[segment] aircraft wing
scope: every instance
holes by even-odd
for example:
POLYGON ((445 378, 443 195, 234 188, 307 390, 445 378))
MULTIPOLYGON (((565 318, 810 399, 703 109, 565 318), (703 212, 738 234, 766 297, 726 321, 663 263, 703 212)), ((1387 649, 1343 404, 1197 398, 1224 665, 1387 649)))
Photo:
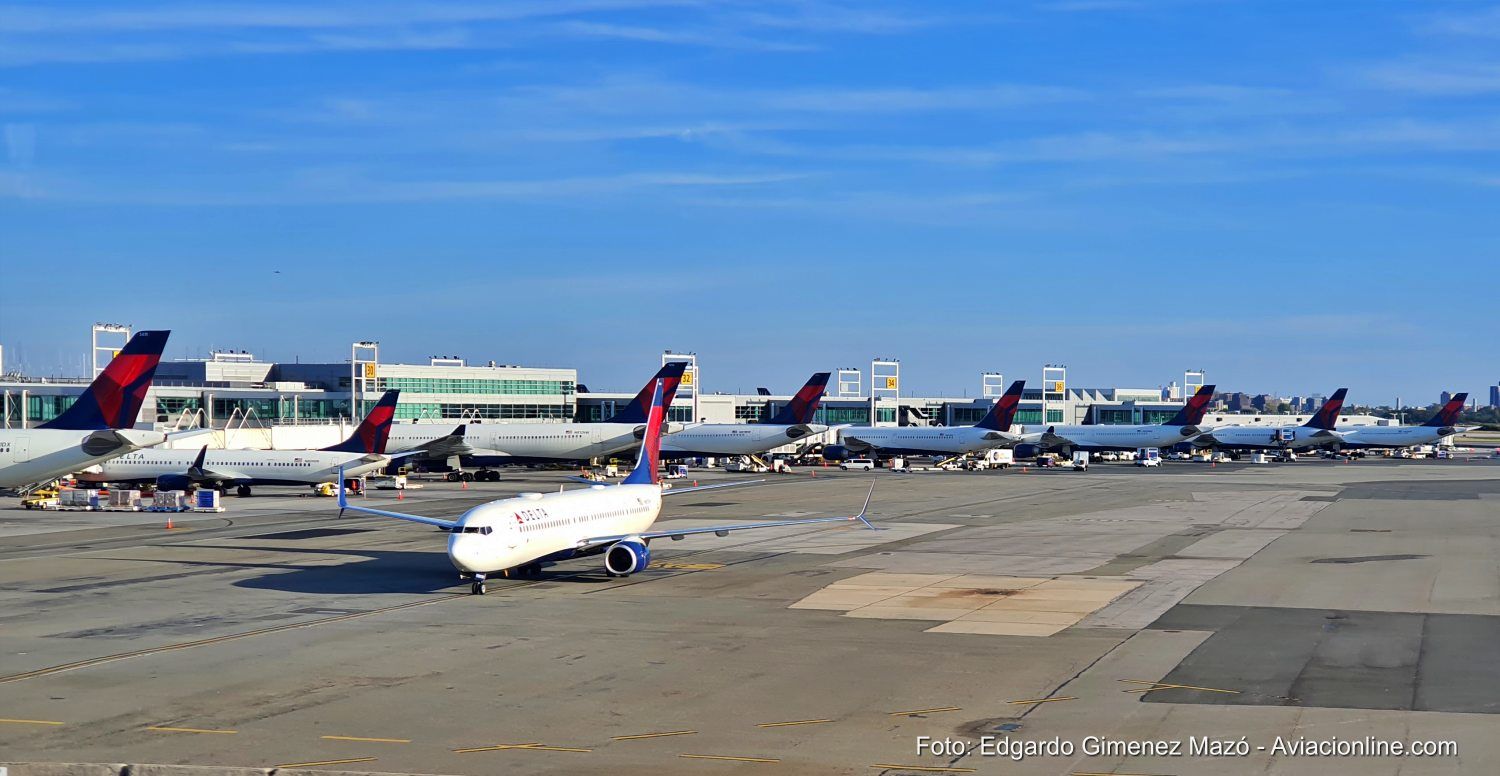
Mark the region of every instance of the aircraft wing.
POLYGON ((716 526, 700 527, 661 531, 651 531, 633 534, 593 537, 580 541, 575 548, 582 550, 636 537, 644 539, 669 538, 676 539, 691 535, 711 533, 721 536, 726 536, 733 531, 836 522, 848 522, 859 521, 872 530, 877 530, 866 518, 874 487, 872 483, 860 512, 854 515, 784 520, 716 526))
POLYGON ((352 511, 433 526, 450 531, 459 528, 459 522, 410 514, 350 505, 347 501, 343 468, 340 467, 337 491, 340 516, 345 511, 352 511))
POLYGON ((752 485, 764 483, 764 478, 755 480, 741 481, 682 487, 673 487, 663 490, 663 496, 678 495, 702 491, 752 485))
POLYGON ((189 479, 195 482, 236 481, 247 479, 240 474, 234 472, 210 470, 206 468, 205 462, 208 446, 204 445, 200 450, 195 459, 189 466, 186 473, 189 479))
POLYGON ((445 458, 457 455, 470 455, 474 453, 474 448, 470 447, 466 440, 466 424, 460 424, 449 435, 428 441, 415 448, 412 452, 420 452, 436 458, 445 458))
MULTIPOLYGON (((662 492, 663 496, 677 495, 702 491, 752 485, 764 483, 764 479, 711 484, 698 486, 672 487, 664 488, 662 492)), ((597 480, 581 475, 571 475, 565 479, 572 481, 590 485, 617 485, 618 483, 609 483, 602 480, 597 480)))

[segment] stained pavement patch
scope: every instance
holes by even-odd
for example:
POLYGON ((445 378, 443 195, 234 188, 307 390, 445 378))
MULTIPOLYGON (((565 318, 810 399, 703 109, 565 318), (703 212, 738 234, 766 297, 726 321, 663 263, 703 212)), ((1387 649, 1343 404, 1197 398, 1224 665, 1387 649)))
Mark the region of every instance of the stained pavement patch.
POLYGON ((1155 621, 1152 630, 1212 630, 1213 634, 1160 681, 1164 683, 1228 688, 1240 691, 1238 696, 1173 689, 1145 693, 1144 702, 1377 709, 1500 714, 1500 616, 1436 614, 1180 604, 1155 621))
POLYGON ((239 537, 245 539, 270 539, 297 540, 338 536, 371 532, 372 529, 330 528, 319 528, 263 534, 259 534, 239 537))
POLYGON ((1425 558, 1430 556, 1423 554, 1390 554, 1388 555, 1379 555, 1344 557, 1336 557, 1313 559, 1310 563, 1321 564, 1354 564, 1372 562, 1411 560, 1425 558))

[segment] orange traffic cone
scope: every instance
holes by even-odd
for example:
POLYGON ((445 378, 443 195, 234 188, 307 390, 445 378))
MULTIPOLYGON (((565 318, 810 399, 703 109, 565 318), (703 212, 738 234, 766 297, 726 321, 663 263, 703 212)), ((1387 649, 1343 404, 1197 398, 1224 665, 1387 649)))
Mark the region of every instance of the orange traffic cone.
POLYGON ((697 480, 694 480, 693 483, 693 487, 698 487, 699 484, 697 480))
POLYGON ((465 490, 467 489, 468 481, 466 480, 461 480, 461 490, 465 490))
POLYGON ((1216 468, 1216 461, 1211 461, 1211 468, 1216 468))
POLYGON ((171 514, 169 513, 166 524, 165 529, 168 530, 173 530, 174 528, 173 520, 171 514))
POLYGON ((1029 473, 1029 469, 1027 466, 1023 466, 1022 470, 1023 474, 1025 473, 1029 473))
POLYGON ((404 500, 404 489, 397 489, 397 500, 399 501, 404 500))

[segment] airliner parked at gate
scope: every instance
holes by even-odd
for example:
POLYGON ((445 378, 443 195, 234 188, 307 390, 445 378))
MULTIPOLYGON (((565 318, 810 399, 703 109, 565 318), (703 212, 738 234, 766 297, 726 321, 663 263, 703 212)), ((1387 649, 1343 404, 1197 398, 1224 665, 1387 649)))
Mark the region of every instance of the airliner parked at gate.
POLYGON ((162 432, 135 429, 134 425, 152 382, 170 331, 138 331, 69 408, 57 417, 32 429, 0 429, 0 487, 21 487, 54 479, 135 450, 164 442, 168 436, 162 432))

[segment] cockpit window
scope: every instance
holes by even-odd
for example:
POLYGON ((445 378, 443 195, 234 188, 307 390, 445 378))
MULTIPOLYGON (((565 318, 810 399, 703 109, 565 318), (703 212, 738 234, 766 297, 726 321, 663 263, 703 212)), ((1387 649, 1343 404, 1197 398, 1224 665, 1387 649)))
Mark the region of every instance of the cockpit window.
POLYGON ((492 533, 493 529, 491 526, 461 526, 459 532, 466 534, 477 534, 488 535, 492 533))

